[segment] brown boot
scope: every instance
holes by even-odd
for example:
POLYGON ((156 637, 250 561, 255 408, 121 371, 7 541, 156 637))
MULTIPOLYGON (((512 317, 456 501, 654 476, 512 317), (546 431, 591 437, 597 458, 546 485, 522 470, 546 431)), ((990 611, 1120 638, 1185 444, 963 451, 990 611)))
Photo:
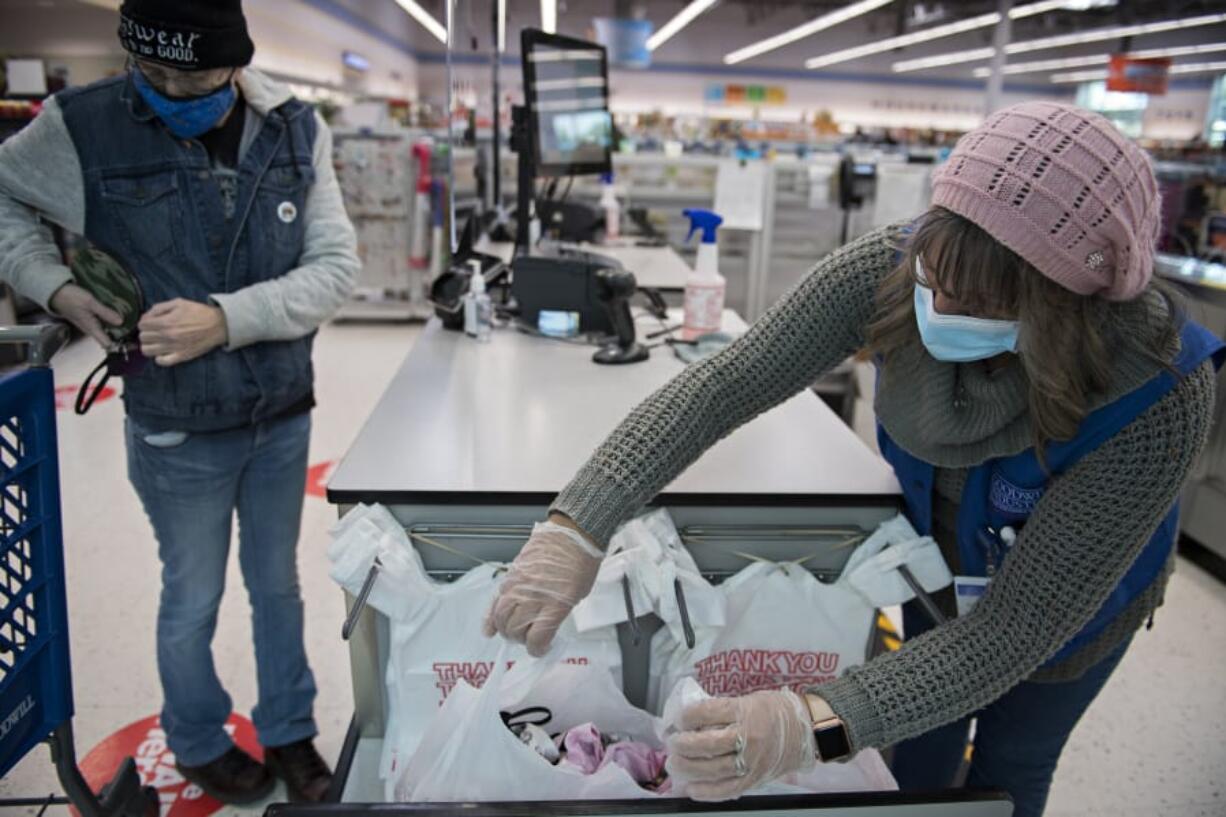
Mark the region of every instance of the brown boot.
POLYGON ((333 775, 328 765, 316 750, 310 738, 281 747, 265 748, 265 763, 270 771, 285 782, 290 802, 322 802, 331 784, 333 775))
POLYGON ((233 805, 249 804, 263 799, 271 793, 275 785, 275 780, 268 770, 238 747, 231 747, 224 755, 203 766, 188 767, 176 762, 177 769, 184 778, 200 787, 206 794, 223 803, 233 805))

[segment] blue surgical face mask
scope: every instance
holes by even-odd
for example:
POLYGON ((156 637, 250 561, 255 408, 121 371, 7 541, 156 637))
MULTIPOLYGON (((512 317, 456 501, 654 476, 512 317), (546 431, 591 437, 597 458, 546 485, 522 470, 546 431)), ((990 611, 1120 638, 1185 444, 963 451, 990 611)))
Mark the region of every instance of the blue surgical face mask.
MULTIPOLYGON (((931 355, 938 360, 948 362, 968 362, 992 358, 1000 354, 1016 352, 1018 340, 1018 323, 1014 321, 978 318, 969 316, 941 314, 935 310, 933 289, 921 283, 916 283, 914 309, 922 341, 931 355)), ((916 264, 919 279, 925 280, 918 257, 916 264)))
POLYGON ((134 85, 142 97, 175 136, 184 139, 192 139, 200 136, 212 129, 231 108, 236 101, 237 93, 232 82, 228 82, 216 91, 206 95, 189 99, 173 99, 162 94, 155 89, 138 69, 133 69, 134 85))

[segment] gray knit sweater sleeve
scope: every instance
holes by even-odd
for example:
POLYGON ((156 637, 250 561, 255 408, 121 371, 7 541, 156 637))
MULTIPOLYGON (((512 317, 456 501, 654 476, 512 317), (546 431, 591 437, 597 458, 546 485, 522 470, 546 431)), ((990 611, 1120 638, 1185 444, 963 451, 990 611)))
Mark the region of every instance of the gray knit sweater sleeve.
POLYGON ((882 655, 815 690, 847 724, 854 748, 884 747, 923 733, 981 709, 1030 676, 1090 620, 1125 573, 1173 503, 1208 435, 1214 409, 1214 373, 1207 362, 1134 422, 1051 483, 982 600, 970 615, 954 620, 905 643, 898 651, 882 655))
POLYGON ((831 254, 733 345, 714 357, 691 366, 636 408, 599 448, 555 502, 552 509, 567 515, 597 541, 607 544, 615 528, 669 484, 716 442, 758 415, 804 389, 864 344, 864 329, 872 315, 877 282, 891 268, 894 252, 889 243, 894 229, 886 227, 869 234, 831 254))

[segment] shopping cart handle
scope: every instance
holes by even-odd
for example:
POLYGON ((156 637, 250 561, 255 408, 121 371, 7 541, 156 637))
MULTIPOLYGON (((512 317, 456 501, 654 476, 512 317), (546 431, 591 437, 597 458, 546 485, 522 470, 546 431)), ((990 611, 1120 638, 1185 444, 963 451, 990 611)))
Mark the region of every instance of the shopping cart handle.
POLYGON ((0 345, 9 344, 19 344, 28 346, 27 364, 31 366, 44 367, 49 365, 52 357, 67 344, 72 337, 68 325, 59 321, 34 325, 0 326, 0 345))

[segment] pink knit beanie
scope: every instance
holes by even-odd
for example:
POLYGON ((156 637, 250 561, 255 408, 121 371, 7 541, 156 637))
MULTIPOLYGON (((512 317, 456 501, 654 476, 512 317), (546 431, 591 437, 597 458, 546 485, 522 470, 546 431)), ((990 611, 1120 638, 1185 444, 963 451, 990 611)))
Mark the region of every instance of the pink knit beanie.
POLYGON ((1144 290, 1152 276, 1154 248, 1160 231, 1160 199, 1153 170, 1146 154, 1102 116, 1070 105, 1033 100, 993 113, 982 125, 959 140, 948 161, 934 172, 932 204, 951 210, 975 223, 1050 279, 1076 293, 1123 301, 1134 298, 1144 290))

